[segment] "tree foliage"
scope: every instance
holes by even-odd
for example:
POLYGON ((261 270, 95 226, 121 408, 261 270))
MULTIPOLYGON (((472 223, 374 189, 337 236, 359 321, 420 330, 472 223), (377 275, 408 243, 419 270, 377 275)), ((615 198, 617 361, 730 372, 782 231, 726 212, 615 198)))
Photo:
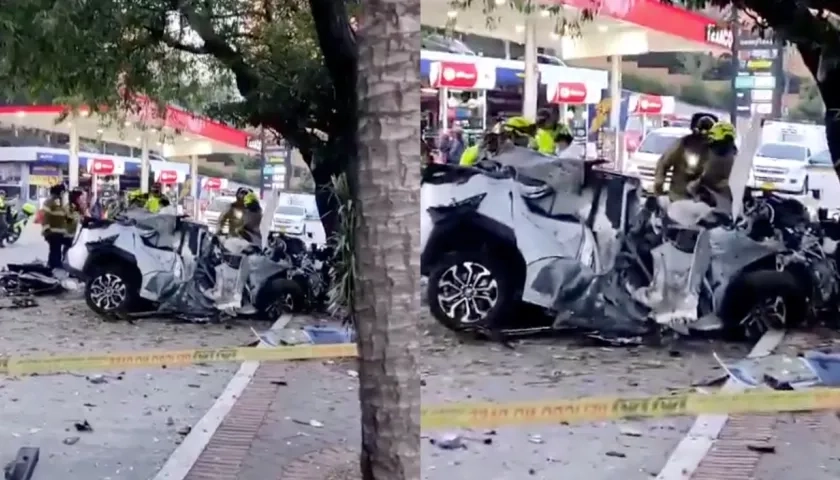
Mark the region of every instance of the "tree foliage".
POLYGON ((825 108, 815 84, 811 82, 802 86, 801 89, 798 103, 791 108, 790 113, 790 118, 794 120, 800 120, 816 122, 822 121, 825 112, 825 108))
POLYGON ((301 152, 319 186, 329 186, 332 176, 342 171, 355 154, 356 106, 355 80, 356 64, 355 42, 344 2, 328 0, 217 0, 213 2, 194 0, 8 0, 0 11, 0 78, 8 96, 42 99, 46 95, 60 102, 115 106, 127 103, 126 92, 141 93, 162 102, 172 102, 193 107, 204 105, 209 113, 240 125, 262 126, 279 134, 301 152))

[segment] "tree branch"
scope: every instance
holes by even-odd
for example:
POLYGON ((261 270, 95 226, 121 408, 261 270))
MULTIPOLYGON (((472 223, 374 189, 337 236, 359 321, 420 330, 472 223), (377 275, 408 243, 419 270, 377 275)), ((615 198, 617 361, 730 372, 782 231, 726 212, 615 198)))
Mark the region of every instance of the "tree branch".
POLYGON ((169 35, 162 29, 156 27, 148 26, 146 28, 149 33, 151 42, 161 43, 175 50, 196 55, 208 55, 211 53, 203 46, 188 45, 181 42, 169 35))
POLYGON ((357 114, 356 103, 357 105, 356 78, 358 56, 354 34, 350 26, 348 13, 343 0, 309 0, 309 3, 316 32, 326 67, 330 75, 335 90, 336 100, 336 116, 341 124, 349 129, 351 123, 354 131, 357 114))

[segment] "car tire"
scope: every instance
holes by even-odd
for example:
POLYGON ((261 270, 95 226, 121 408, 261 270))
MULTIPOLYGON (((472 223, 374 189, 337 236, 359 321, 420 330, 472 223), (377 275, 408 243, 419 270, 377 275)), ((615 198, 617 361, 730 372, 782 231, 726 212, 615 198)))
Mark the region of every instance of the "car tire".
POLYGON ((101 267, 92 272, 85 283, 85 289, 84 294, 86 303, 91 310, 100 315, 107 316, 131 312, 139 299, 139 284, 126 266, 119 264, 114 264, 101 267))
POLYGON ((791 273, 772 270, 760 270, 745 273, 733 281, 728 289, 727 302, 721 314, 727 336, 756 342, 768 329, 784 329, 796 327, 804 323, 808 313, 807 295, 798 284, 796 279, 791 273))
POLYGON ((260 293, 260 300, 258 303, 258 309, 262 318, 266 320, 275 321, 283 314, 288 313, 296 313, 303 310, 305 303, 305 296, 303 291, 299 284, 292 280, 284 278, 274 278, 264 287, 260 293))
POLYGON ((15 243, 20 237, 22 232, 21 228, 17 226, 13 226, 9 231, 6 240, 7 244, 11 245, 15 243))
POLYGON ((427 299, 430 311, 436 320, 449 329, 457 332, 464 331, 483 331, 488 332, 500 329, 522 299, 514 279, 504 264, 492 257, 490 252, 477 252, 457 251, 444 254, 431 270, 427 285, 427 299), (471 295, 471 299, 464 298, 464 294, 471 295), (463 285, 456 285, 456 281, 461 281, 463 285))

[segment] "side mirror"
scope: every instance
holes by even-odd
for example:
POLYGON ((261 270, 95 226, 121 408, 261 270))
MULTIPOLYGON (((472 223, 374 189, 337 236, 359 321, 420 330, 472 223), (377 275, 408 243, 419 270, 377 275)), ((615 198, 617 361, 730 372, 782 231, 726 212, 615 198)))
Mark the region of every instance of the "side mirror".
POLYGON ((811 190, 811 194, 814 199, 819 200, 821 199, 821 190, 815 189, 813 190, 811 190))

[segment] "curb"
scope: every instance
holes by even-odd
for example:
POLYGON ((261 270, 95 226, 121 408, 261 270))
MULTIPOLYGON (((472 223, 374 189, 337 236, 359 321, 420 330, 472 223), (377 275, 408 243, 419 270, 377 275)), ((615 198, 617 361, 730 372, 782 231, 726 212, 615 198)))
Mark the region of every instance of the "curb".
MULTIPOLYGON (((203 417, 195 424, 190 432, 169 457, 152 480, 184 480, 194 466, 216 432, 239 398, 251 382, 260 365, 258 361, 243 362, 222 393, 203 417)), ((272 325, 272 329, 282 329, 292 320, 293 316, 289 314, 284 314, 272 325)), ((257 348, 266 348, 261 343, 257 348)))
MULTIPOLYGON (((701 464, 718 440, 724 428, 730 420, 729 415, 700 415, 684 438, 671 453, 660 473, 656 476, 656 480, 689 480, 699 471, 701 464)), ((747 358, 754 358, 768 355, 781 343, 785 336, 786 331, 772 330, 764 334, 754 346, 747 358)), ((722 392, 735 393, 743 391, 744 387, 729 379, 722 388, 722 392)), ((759 420, 752 422, 751 427, 764 432, 775 424, 775 416, 771 416, 773 425, 769 425, 759 420)), ((740 419, 749 417, 733 417, 734 424, 747 423, 740 419)), ((722 471, 715 469, 714 473, 718 474, 722 471)), ((723 478, 711 477, 717 480, 723 480, 723 478)), ((710 477, 697 477, 698 480, 710 477)), ((766 419, 762 416, 757 418, 766 419)))

